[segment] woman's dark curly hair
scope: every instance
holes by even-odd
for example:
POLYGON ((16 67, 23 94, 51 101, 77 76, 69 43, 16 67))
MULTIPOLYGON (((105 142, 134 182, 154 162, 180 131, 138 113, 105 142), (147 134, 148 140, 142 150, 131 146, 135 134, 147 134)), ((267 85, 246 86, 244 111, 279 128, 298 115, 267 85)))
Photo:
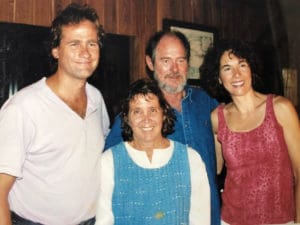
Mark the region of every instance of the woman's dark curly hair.
POLYGON ((254 49, 248 42, 237 40, 221 40, 216 46, 209 48, 204 58, 203 64, 201 66, 199 70, 201 75, 200 81, 201 85, 212 97, 216 98, 219 102, 223 102, 227 103, 231 101, 230 95, 224 87, 219 83, 220 67, 220 60, 223 54, 227 51, 237 57, 246 60, 250 67, 251 71, 252 81, 252 85, 254 90, 260 89, 262 85, 262 81, 259 75, 261 68, 259 67, 258 60, 256 53, 254 49))
POLYGON ((161 109, 162 107, 164 118, 161 132, 163 137, 165 137, 173 132, 174 132, 174 125, 176 118, 174 111, 164 98, 163 94, 156 81, 148 78, 144 78, 138 80, 131 84, 127 98, 122 102, 120 117, 121 115, 121 120, 122 136, 124 141, 133 141, 133 132, 127 121, 128 121, 128 115, 129 111, 130 103, 137 95, 142 95, 146 96, 150 94, 157 96, 161 109))

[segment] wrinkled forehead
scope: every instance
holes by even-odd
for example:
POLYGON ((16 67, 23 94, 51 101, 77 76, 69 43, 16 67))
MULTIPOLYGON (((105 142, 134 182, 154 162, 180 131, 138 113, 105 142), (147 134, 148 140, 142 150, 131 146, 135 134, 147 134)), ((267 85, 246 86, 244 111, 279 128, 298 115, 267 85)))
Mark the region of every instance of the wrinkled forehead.
POLYGON ((164 54, 168 52, 173 51, 180 52, 185 55, 186 54, 185 50, 186 51, 184 46, 182 42, 180 41, 178 37, 174 36, 172 36, 168 35, 168 36, 161 37, 163 38, 158 42, 156 49, 156 54, 164 54))

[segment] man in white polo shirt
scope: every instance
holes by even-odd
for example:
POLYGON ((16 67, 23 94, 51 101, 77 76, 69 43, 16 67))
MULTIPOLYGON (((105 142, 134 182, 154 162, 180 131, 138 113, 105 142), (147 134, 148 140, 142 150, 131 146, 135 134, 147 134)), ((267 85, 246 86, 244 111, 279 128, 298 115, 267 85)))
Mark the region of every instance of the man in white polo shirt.
POLYGON ((104 139, 109 131, 109 117, 101 94, 98 90, 87 83, 87 79, 95 70, 99 62, 102 28, 95 10, 85 5, 71 4, 60 13, 52 22, 51 33, 51 53, 56 62, 56 71, 50 76, 42 79, 18 92, 4 104, 0 112, 0 225, 8 224, 27 225, 37 224, 58 225, 93 224, 96 210, 96 200, 98 195, 99 179, 99 160, 104 144, 104 139))

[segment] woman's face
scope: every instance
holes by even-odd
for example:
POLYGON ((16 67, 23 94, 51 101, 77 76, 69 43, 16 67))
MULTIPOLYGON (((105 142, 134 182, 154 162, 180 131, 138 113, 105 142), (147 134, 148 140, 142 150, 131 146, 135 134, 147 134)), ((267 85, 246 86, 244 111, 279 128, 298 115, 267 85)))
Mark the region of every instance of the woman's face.
POLYGON ((245 95, 249 90, 252 90, 252 74, 250 66, 246 60, 241 58, 236 57, 236 56, 229 51, 225 51, 220 60, 219 82, 223 84, 224 87, 229 93, 232 97, 245 95))
POLYGON ((133 140, 146 143, 147 142, 153 142, 157 141, 162 138, 162 127, 164 118, 163 111, 159 103, 158 97, 153 94, 149 94, 145 95, 140 94, 137 95, 130 101, 129 106, 128 119, 128 123, 131 128, 133 132, 133 140))

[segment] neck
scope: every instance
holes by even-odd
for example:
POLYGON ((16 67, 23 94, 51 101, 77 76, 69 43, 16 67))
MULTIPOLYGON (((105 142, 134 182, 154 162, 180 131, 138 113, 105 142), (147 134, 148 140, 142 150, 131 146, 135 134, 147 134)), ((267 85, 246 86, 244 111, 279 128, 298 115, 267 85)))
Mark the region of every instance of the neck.
POLYGON ((140 141, 138 140, 134 140, 128 143, 132 146, 132 147, 136 149, 141 151, 145 151, 149 160, 151 161, 152 160, 153 150, 156 149, 161 149, 166 148, 170 145, 169 140, 163 137, 160 138, 162 139, 149 142, 140 141))
POLYGON ((75 79, 71 79, 67 77, 61 77, 57 74, 54 74, 46 80, 46 83, 53 92, 64 102, 76 113, 82 118, 84 118, 86 113, 87 103, 87 97, 85 88, 86 84, 86 81, 84 80, 75 79))
POLYGON ((233 102, 232 103, 233 107, 238 111, 243 114, 245 114, 251 112, 257 108, 264 100, 264 95, 261 94, 257 92, 252 92, 244 96, 240 96, 232 97, 233 102))
POLYGON ((86 80, 74 79, 70 78, 66 76, 61 76, 57 73, 47 78, 46 82, 49 87, 60 97, 64 99, 76 99, 81 98, 86 95, 85 87, 86 83, 86 80))
POLYGON ((185 96, 185 92, 184 91, 177 93, 170 93, 163 91, 164 96, 167 101, 171 106, 173 108, 180 112, 181 112, 181 102, 184 96, 185 96))

